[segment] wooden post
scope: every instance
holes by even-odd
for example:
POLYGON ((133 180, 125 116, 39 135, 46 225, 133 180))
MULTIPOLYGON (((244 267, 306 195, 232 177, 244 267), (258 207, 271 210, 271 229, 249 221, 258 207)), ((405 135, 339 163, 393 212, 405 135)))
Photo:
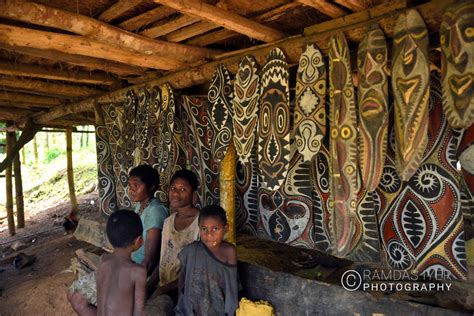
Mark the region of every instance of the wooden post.
POLYGON ((236 243, 235 226, 235 198, 236 190, 235 186, 236 170, 236 151, 232 140, 231 140, 226 154, 220 165, 220 206, 223 207, 226 212, 229 227, 229 231, 227 235, 227 240, 234 244, 236 243))
POLYGON ((49 150, 49 132, 45 132, 45 148, 44 153, 45 157, 46 157, 49 150))
MULTIPOLYGON (((20 161, 19 154, 16 154, 13 161, 13 165, 15 180, 15 190, 16 200, 17 222, 17 228, 24 228, 25 225, 24 208, 23 189, 22 184, 21 165, 20 161)), ((16 144, 16 135, 14 132, 12 139, 16 144)))
POLYGON ((38 167, 38 153, 37 144, 36 135, 33 139, 33 149, 34 157, 35 167, 38 167))
POLYGON ((76 212, 78 208, 77 201, 75 193, 74 180, 73 168, 72 153, 72 128, 68 127, 66 132, 67 160, 67 175, 68 181, 69 193, 71 204, 71 213, 75 213, 76 212))
POLYGON ((26 155, 25 153, 26 149, 24 146, 21 151, 21 161, 23 165, 26 165, 26 155))
MULTIPOLYGON (((13 207, 12 179, 12 165, 10 162, 5 170, 6 186, 6 203, 7 217, 9 233, 11 236, 15 235, 15 227, 13 207)), ((15 137, 14 132, 7 132, 6 137, 6 148, 7 156, 11 154, 13 150, 14 145, 11 138, 15 137)), ((7 124, 8 127, 11 124, 7 124)))

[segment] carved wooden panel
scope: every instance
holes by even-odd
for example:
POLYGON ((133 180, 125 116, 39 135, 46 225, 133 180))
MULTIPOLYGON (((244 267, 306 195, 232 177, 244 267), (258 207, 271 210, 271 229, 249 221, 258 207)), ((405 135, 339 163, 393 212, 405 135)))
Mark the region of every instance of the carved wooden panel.
POLYGON ((374 25, 365 35, 359 45, 357 59, 359 77, 358 96, 359 126, 359 162, 361 173, 362 183, 367 190, 372 191, 378 186, 382 173, 386 155, 388 128, 388 106, 387 55, 387 44, 383 33, 377 25, 374 25))
POLYGON ((298 151, 302 154, 304 159, 308 162, 318 152, 321 146, 323 138, 326 132, 326 112, 325 108, 327 72, 322 55, 318 48, 314 45, 310 43, 306 48, 300 58, 296 81, 296 91, 294 117, 294 126, 295 140, 298 151))
POLYGON ((394 31, 393 55, 392 64, 392 88, 394 97, 395 111, 396 159, 398 173, 403 181, 408 180, 416 171, 421 162, 421 159, 427 143, 429 84, 428 36, 427 30, 424 21, 416 10, 409 10, 398 17, 394 31))
POLYGON ((258 111, 260 88, 260 79, 257 73, 257 67, 254 59, 250 56, 245 56, 239 64, 239 69, 236 76, 234 84, 233 115, 234 143, 239 160, 243 163, 249 162, 256 138, 258 118, 258 111))
POLYGON ((440 38, 442 57, 443 108, 451 126, 457 128, 467 128, 474 123, 474 2, 465 1, 454 5, 446 10, 443 17, 440 29, 440 38))
POLYGON ((109 215, 118 209, 116 198, 115 175, 114 176, 112 155, 109 140, 109 134, 107 128, 104 126, 97 126, 96 131, 96 144, 97 150, 98 172, 98 188, 100 203, 99 207, 100 211, 106 215, 109 215))
POLYGON ((232 120, 233 110, 232 105, 233 93, 233 89, 230 78, 230 75, 227 69, 223 64, 219 64, 215 72, 210 85, 208 93, 209 107, 209 116, 210 120, 209 129, 212 129, 214 137, 207 138, 208 139, 212 154, 216 162, 220 162, 224 157, 230 141, 232 137, 233 125, 232 120))
POLYGON ((285 179, 290 159, 290 123, 289 100, 289 80, 288 65, 285 57, 282 51, 278 48, 274 48, 269 53, 262 71, 262 91, 260 101, 258 155, 263 187, 273 190, 277 190, 282 184, 285 179))
POLYGON ((146 88, 142 88, 138 90, 136 111, 135 126, 135 145, 134 156, 135 160, 134 164, 135 166, 146 163, 148 159, 150 154, 148 150, 149 148, 149 139, 148 134, 149 128, 150 106, 151 101, 150 97, 149 92, 146 88))
POLYGON ((335 249, 340 256, 344 256, 349 253, 361 237, 362 231, 361 223, 356 213, 357 201, 357 194, 359 190, 358 179, 357 148, 357 122, 354 91, 351 74, 349 50, 346 39, 341 32, 330 38, 329 59, 330 95, 330 118, 331 130, 330 145, 332 197, 334 205, 334 216, 335 234, 337 242, 335 249))

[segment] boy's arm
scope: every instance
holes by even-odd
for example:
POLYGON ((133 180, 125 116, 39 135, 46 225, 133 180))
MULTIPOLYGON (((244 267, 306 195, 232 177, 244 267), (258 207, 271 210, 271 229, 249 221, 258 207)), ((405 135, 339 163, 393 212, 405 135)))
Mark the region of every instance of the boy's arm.
POLYGON ((144 307, 146 291, 145 286, 146 288, 146 270, 143 266, 136 267, 135 274, 134 300, 133 315, 136 316, 140 316, 145 315, 144 311, 144 307))

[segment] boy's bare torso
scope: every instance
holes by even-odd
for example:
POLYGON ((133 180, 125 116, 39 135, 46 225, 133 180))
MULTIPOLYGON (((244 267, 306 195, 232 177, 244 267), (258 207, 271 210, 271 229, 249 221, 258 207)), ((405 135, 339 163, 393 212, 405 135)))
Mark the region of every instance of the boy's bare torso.
POLYGON ((130 259, 114 254, 103 255, 97 274, 97 292, 98 290, 97 311, 98 315, 139 315, 143 314, 143 308, 145 297, 145 292, 146 272, 145 268, 133 262, 130 259))

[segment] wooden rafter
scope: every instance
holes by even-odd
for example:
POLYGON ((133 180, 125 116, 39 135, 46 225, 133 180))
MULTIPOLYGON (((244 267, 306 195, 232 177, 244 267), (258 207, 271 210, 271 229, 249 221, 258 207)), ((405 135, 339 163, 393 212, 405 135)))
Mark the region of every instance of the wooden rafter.
MULTIPOLYGON (((226 29, 222 29, 194 38, 186 42, 190 45, 204 46, 241 35, 242 34, 226 29)), ((263 23, 270 22, 275 20, 279 18, 283 15, 288 11, 300 6, 302 5, 296 2, 292 2, 287 4, 282 5, 274 9, 257 16, 258 17, 253 18, 256 22, 263 23)))
POLYGON ((151 27, 140 32, 141 35, 151 38, 156 38, 167 34, 177 29, 190 25, 199 21, 199 18, 187 15, 181 15, 181 16, 168 22, 151 27))
POLYGON ((26 119, 26 118, 34 113, 34 111, 30 109, 20 108, 15 108, 8 104, 0 102, 0 120, 4 121, 7 120, 17 121, 22 119, 26 119))
POLYGON ((365 1, 357 0, 335 0, 333 1, 355 12, 366 10, 368 7, 367 3, 363 2, 365 1))
POLYGON ((61 101, 56 98, 26 94, 24 93, 17 93, 2 91, 0 91, 0 101, 4 104, 8 104, 14 107, 27 108, 34 107, 38 107, 49 108, 61 104, 61 101))
POLYGON ((154 40, 135 34, 126 31, 97 20, 84 16, 66 11, 30 2, 26 2, 19 0, 0 0, 1 7, 0 16, 39 25, 57 28, 85 36, 102 44, 106 43, 121 49, 126 49, 136 53, 147 55, 149 57, 158 55, 162 58, 166 57, 172 59, 176 59, 184 61, 192 61, 204 58, 209 58, 217 52, 213 50, 176 43, 154 40))
POLYGON ((13 52, 50 60, 58 62, 62 62, 92 69, 96 69, 116 74, 121 76, 125 76, 141 74, 145 73, 145 69, 140 67, 132 66, 99 58, 76 55, 47 49, 39 49, 28 47, 13 46, 2 44, 0 42, 0 48, 13 52))
POLYGON ((272 42, 280 39, 284 37, 284 33, 233 13, 212 5, 206 3, 199 0, 184 0, 180 1, 170 0, 153 0, 156 2, 173 8, 182 12, 216 24, 234 31, 265 42, 272 42))
POLYGON ((211 22, 206 21, 202 21, 192 25, 173 32, 164 37, 167 41, 176 42, 180 42, 200 34, 202 34, 215 29, 221 27, 211 22))
POLYGON ((328 16, 334 18, 340 17, 346 14, 346 12, 337 6, 325 0, 296 0, 299 2, 307 6, 313 7, 314 8, 322 13, 326 14, 328 16))
POLYGON ((148 11, 135 17, 129 19, 119 24, 120 28, 130 31, 134 31, 139 29, 147 25, 160 20, 169 16, 177 12, 175 10, 165 6, 160 6, 156 8, 148 11))
POLYGON ((103 93, 102 91, 95 89, 87 87, 62 84, 37 80, 26 79, 7 76, 0 76, 0 86, 4 86, 9 87, 20 89, 27 91, 32 91, 44 93, 50 95, 60 95, 72 97, 83 97, 97 95, 103 93))
POLYGON ((112 85, 117 83, 117 80, 105 74, 95 74, 83 71, 75 71, 59 70, 55 68, 33 65, 17 64, 5 61, 0 61, 0 74, 5 75, 40 78, 44 79, 68 81, 82 83, 106 85, 112 85))
POLYGON ((105 22, 109 22, 115 19, 127 11, 133 8, 139 4, 143 2, 143 0, 120 0, 109 8, 101 13, 98 19, 105 22))
POLYGON ((66 53, 106 59, 142 67, 169 70, 179 68, 183 66, 182 62, 159 56, 145 55, 141 55, 122 50, 116 47, 104 44, 100 42, 83 37, 35 30, 2 24, 0 24, 0 43, 23 47, 31 47, 39 49, 51 49, 66 53))

